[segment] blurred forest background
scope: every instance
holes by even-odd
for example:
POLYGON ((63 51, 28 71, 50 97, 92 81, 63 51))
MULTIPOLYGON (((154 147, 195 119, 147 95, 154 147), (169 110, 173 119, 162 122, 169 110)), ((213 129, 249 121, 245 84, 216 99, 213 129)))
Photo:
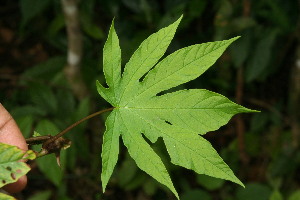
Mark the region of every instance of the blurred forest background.
MULTIPOLYGON (((261 110, 260 113, 240 114, 219 130, 205 135, 227 163, 246 186, 246 189, 230 182, 201 175, 171 164, 161 140, 152 146, 162 157, 165 162, 182 200, 300 200, 300 124, 300 1, 294 0, 163 0, 23 0, 1 0, 0 7, 0 101, 12 114, 26 138, 32 136, 34 130, 44 135, 57 133, 84 116, 110 106, 96 93, 95 80, 105 83, 102 68, 102 49, 112 20, 115 16, 115 26, 120 39, 122 51, 122 64, 126 63, 134 51, 146 37, 174 21, 183 13, 184 17, 167 52, 169 54, 180 48, 198 43, 227 39, 238 35, 243 36, 229 48, 214 66, 197 79, 179 88, 205 88, 219 93, 248 108, 261 110), (70 16, 67 9, 76 9, 75 16, 70 16), (74 53, 80 57, 74 63, 74 53)), ((172 193, 138 168, 130 157, 122 144, 118 163, 105 194, 102 193, 100 178, 102 137, 104 130, 105 115, 93 119, 72 130, 66 137, 72 140, 72 147, 62 153, 62 169, 57 166, 54 155, 47 156, 30 163, 32 170, 28 175, 29 181, 27 188, 22 193, 14 195, 21 200, 45 200, 49 199, 70 200, 74 199, 91 200, 97 199, 112 200, 176 200, 172 193)))

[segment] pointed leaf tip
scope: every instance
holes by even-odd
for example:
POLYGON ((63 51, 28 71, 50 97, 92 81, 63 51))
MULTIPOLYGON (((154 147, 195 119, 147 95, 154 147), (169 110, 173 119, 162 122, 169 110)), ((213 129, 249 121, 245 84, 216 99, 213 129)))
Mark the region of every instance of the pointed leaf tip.
POLYGON ((122 102, 127 101, 129 97, 130 99, 136 87, 137 88, 141 78, 156 64, 165 53, 174 36, 182 17, 181 16, 178 20, 168 26, 161 29, 155 33, 151 34, 148 38, 143 41, 138 48, 133 54, 129 60, 126 64, 124 70, 120 85, 119 96, 119 105, 122 105, 122 102))
POLYGON ((103 70, 108 87, 113 90, 118 87, 121 77, 121 50, 120 48, 118 36, 115 30, 114 25, 114 20, 113 20, 109 31, 108 36, 103 49, 103 70))
POLYGON ((121 76, 120 58, 121 52, 117 35, 114 30, 114 19, 104 50, 104 73, 109 88, 105 88, 97 81, 97 87, 99 94, 116 108, 106 120, 106 130, 103 141, 102 156, 102 170, 101 177, 103 190, 105 191, 108 181, 112 174, 118 158, 119 139, 120 135, 131 156, 140 168, 161 183, 165 185, 179 198, 167 171, 160 158, 140 134, 143 134, 152 142, 156 141, 158 137, 162 137, 170 155, 172 163, 191 169, 198 173, 229 180, 245 187, 243 183, 238 179, 210 144, 201 136, 207 132, 215 130, 226 124, 233 115, 244 112, 258 112, 243 107, 232 102, 224 96, 205 90, 183 90, 158 96, 156 94, 192 80, 198 77, 213 65, 231 43, 240 38, 239 36, 226 40, 194 45, 178 50, 159 62, 169 45, 183 16, 182 14, 178 19, 168 26, 151 35, 143 41, 127 63, 121 76))

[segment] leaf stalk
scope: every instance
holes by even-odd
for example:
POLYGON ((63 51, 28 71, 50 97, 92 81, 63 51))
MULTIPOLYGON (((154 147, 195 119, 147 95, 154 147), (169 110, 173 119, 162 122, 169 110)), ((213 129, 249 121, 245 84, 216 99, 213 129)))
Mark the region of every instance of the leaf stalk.
POLYGON ((54 136, 46 135, 48 136, 42 136, 27 138, 26 141, 28 145, 42 144, 42 149, 41 151, 37 153, 37 157, 40 157, 46 155, 50 153, 58 153, 65 145, 69 143, 69 140, 62 138, 63 134, 64 135, 72 129, 87 120, 104 113, 110 111, 114 109, 114 107, 113 107, 98 111, 87 116, 74 123, 56 135, 54 136))

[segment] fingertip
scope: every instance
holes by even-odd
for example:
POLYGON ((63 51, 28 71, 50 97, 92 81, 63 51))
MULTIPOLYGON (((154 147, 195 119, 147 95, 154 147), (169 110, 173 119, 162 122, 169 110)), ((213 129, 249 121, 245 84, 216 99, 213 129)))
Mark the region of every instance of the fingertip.
POLYGON ((4 186, 3 189, 9 193, 17 193, 21 191, 26 187, 27 183, 27 176, 25 175, 23 176, 19 179, 18 180, 17 182, 9 184, 4 186))
MULTIPOLYGON (((29 149, 26 143, 25 139, 22 134, 16 123, 8 112, 2 105, 0 102, 0 142, 16 146, 25 151, 29 149)), ((20 178, 14 183, 9 184, 3 187, 3 189, 10 193, 15 193, 19 192, 25 188, 27 184, 27 176, 25 175, 20 178)))
POLYGON ((11 116, 7 110, 0 104, 0 142, 16 146, 23 150, 28 150, 28 147, 26 143, 25 139, 20 130, 14 119, 11 116))

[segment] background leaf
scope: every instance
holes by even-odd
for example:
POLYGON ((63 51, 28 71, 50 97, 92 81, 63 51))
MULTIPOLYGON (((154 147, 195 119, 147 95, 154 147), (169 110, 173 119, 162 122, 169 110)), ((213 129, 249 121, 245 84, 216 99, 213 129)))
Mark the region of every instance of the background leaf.
POLYGON ((288 200, 296 200, 300 198, 300 190, 297 190, 289 196, 288 200))
POLYGON ((21 12, 23 17, 22 18, 22 26, 24 26, 33 18, 37 16, 37 15, 42 13, 42 11, 46 9, 50 2, 49 0, 45 0, 41 1, 37 0, 21 0, 21 12))
POLYGON ((181 198, 183 200, 200 200, 198 199, 205 200, 212 200, 212 199, 209 194, 205 191, 197 189, 198 190, 191 190, 184 193, 181 198))
POLYGON ((42 200, 47 200, 49 199, 51 195, 51 191, 47 190, 43 191, 41 191, 36 193, 29 198, 27 199, 30 200, 40 200, 44 199, 42 200))
POLYGON ((219 179, 205 175, 197 175, 197 179, 196 179, 198 183, 206 189, 209 190, 216 190, 222 187, 223 184, 224 186, 225 181, 221 179, 219 179))
POLYGON ((15 200, 15 198, 11 196, 7 195, 3 193, 0 193, 0 200, 15 200))
POLYGON ((257 184, 253 183, 254 184, 247 184, 245 187, 245 189, 239 189, 236 194, 237 200, 251 200, 255 199, 260 200, 268 200, 271 194, 271 192, 270 188, 266 186, 261 184, 257 184))
POLYGON ((271 195, 269 199, 270 200, 283 200, 282 194, 277 190, 274 190, 271 195))
POLYGON ((264 71, 268 66, 269 60, 271 57, 271 49, 275 41, 277 32, 272 32, 268 34, 256 44, 254 52, 255 52, 246 69, 246 79, 247 81, 251 81, 258 78, 264 71))

